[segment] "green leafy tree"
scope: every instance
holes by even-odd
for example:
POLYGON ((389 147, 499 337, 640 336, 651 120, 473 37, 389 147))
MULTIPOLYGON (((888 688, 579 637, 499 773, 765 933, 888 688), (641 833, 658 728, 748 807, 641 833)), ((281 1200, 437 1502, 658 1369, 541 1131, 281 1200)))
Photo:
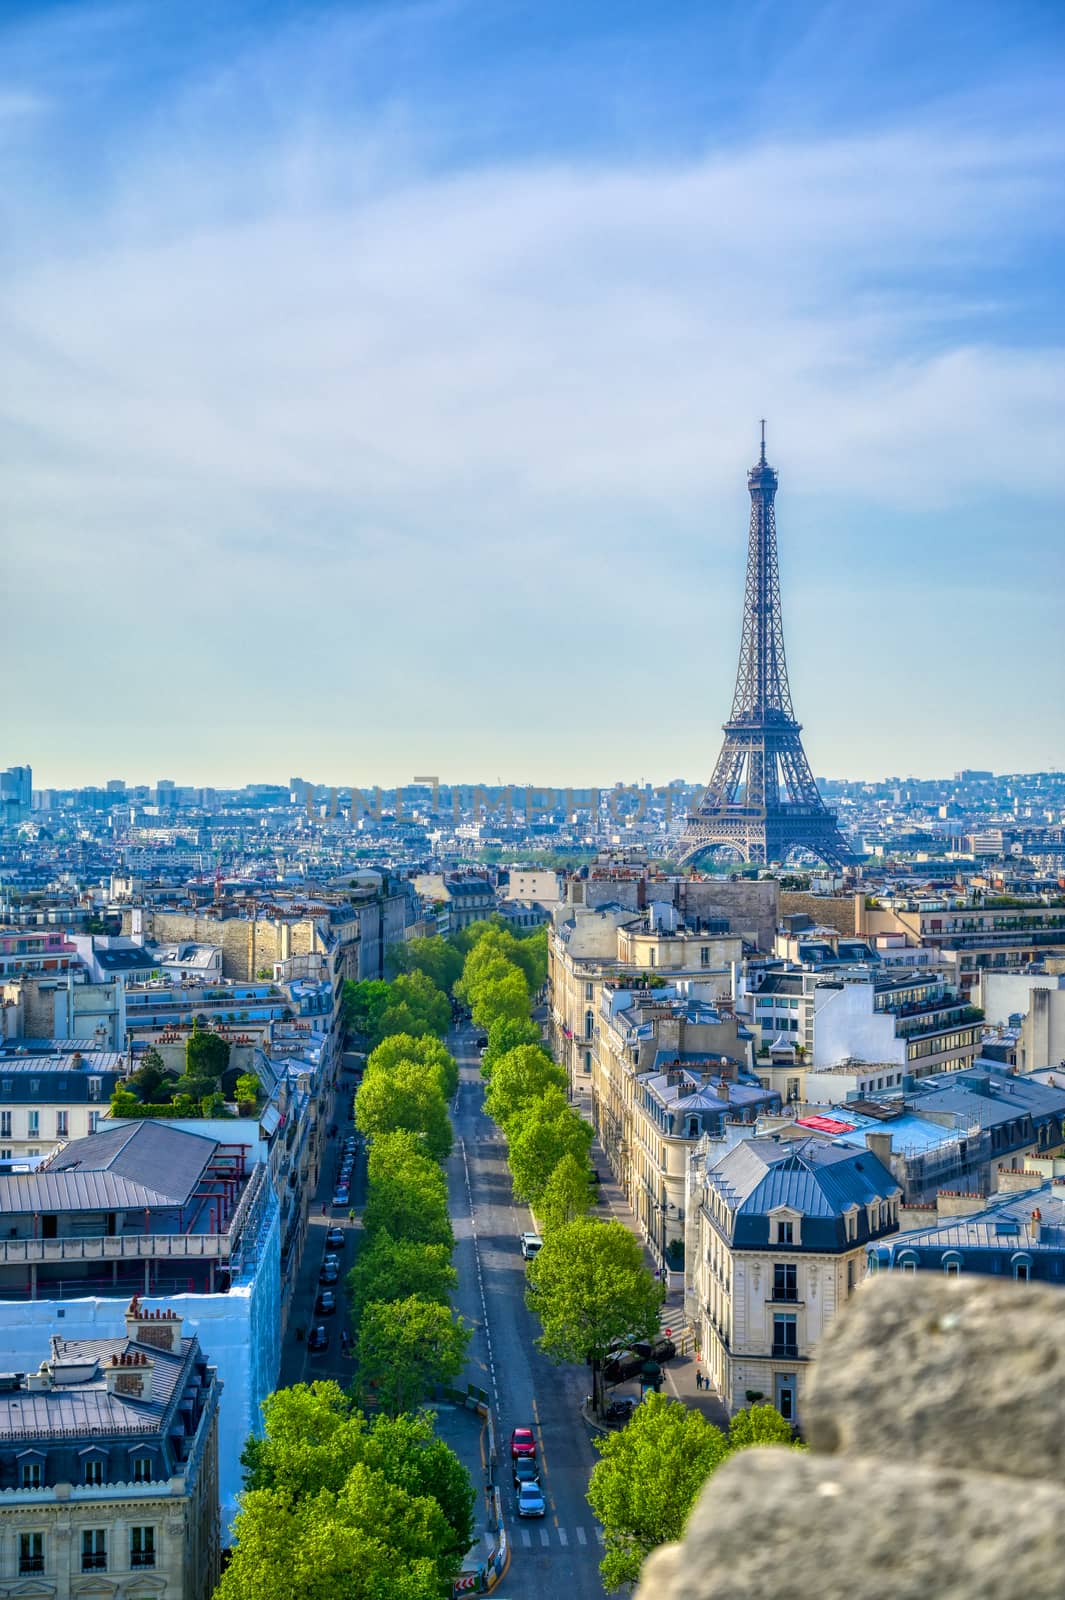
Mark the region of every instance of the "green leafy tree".
POLYGON ((735 1413, 730 1422, 728 1435, 730 1448, 739 1449, 760 1445, 779 1444, 790 1446, 794 1443, 792 1426, 772 1404, 753 1404, 735 1413))
POLYGON ((474 1492, 468 1474, 449 1447, 434 1435, 430 1415, 367 1418, 337 1383, 330 1381, 278 1390, 264 1402, 264 1435, 248 1439, 241 1457, 247 1491, 281 1490, 294 1501, 322 1493, 340 1494, 352 1464, 360 1460, 415 1497, 430 1496, 438 1502, 449 1528, 439 1553, 457 1567, 471 1540, 474 1492))
POLYGON ((418 1037, 405 1033, 397 1033, 386 1038, 371 1052, 366 1064, 367 1073, 377 1069, 390 1070, 401 1062, 414 1062, 438 1069, 441 1091, 449 1099, 458 1085, 458 1069, 454 1058, 439 1038, 432 1034, 424 1034, 418 1037))
POLYGON ((392 994, 392 985, 382 980, 366 980, 359 982, 346 980, 343 987, 343 1020, 347 1031, 368 1037, 376 1036, 381 1017, 391 1002, 392 994))
POLYGON ((522 1045, 539 1045, 541 1041, 541 1031, 538 1025, 529 1018, 500 1017, 491 1023, 488 1030, 488 1045, 481 1063, 481 1073, 486 1078, 490 1078, 497 1063, 512 1050, 522 1045))
POLYGON ((530 931, 516 940, 511 959, 522 969, 530 994, 535 994, 543 987, 547 977, 547 928, 543 927, 534 931, 530 931))
POLYGON ((346 1279, 352 1318, 358 1324, 364 1307, 370 1302, 405 1299, 414 1294, 424 1300, 447 1304, 458 1282, 457 1274, 450 1260, 450 1250, 446 1244, 425 1244, 411 1240, 395 1238, 383 1227, 359 1251, 354 1265, 346 1279))
POLYGON ((569 1153, 587 1165, 593 1129, 570 1107, 561 1088, 550 1086, 540 1097, 523 1103, 518 1111, 504 1126, 508 1142, 508 1160, 515 1193, 535 1208, 554 1169, 569 1153))
POLYGON ((390 976, 417 971, 423 972, 442 993, 449 994, 462 973, 463 955, 441 936, 426 938, 418 938, 402 943, 389 946, 386 955, 386 966, 390 976))
POLYGON ((566 1074, 538 1044, 521 1044, 499 1059, 494 1068, 484 1103, 486 1113, 501 1126, 505 1127, 531 1102, 542 1098, 548 1089, 554 1088, 564 1093, 566 1086, 566 1074))
POLYGON ((546 1232, 586 1216, 595 1203, 594 1187, 587 1160, 582 1161, 571 1152, 563 1157, 550 1174, 537 1205, 537 1215, 546 1232))
POLYGON ((540 1317, 542 1332, 538 1344, 553 1361, 590 1362, 593 1372, 593 1393, 596 1409, 602 1409, 602 1365, 612 1345, 624 1339, 648 1339, 657 1333, 664 1288, 644 1266, 640 1244, 619 1221, 603 1222, 584 1217, 550 1231, 528 1269, 528 1305, 540 1317))
POLYGON ((238 1078, 236 1084, 236 1099, 239 1104, 252 1105, 257 1104, 262 1086, 256 1073, 243 1073, 238 1078))
POLYGON ((435 1069, 427 1069, 419 1062, 402 1061, 390 1070, 367 1071, 355 1097, 354 1118, 356 1127, 368 1137, 404 1130, 422 1135, 427 1151, 439 1160, 445 1159, 451 1148, 452 1136, 447 1107, 435 1069))
POLYGON ((159 1052, 153 1048, 146 1052, 138 1069, 125 1080, 125 1087, 136 1094, 138 1099, 146 1103, 161 1103, 171 1099, 178 1076, 167 1070, 163 1058, 159 1052))
POLYGON ((372 1302, 364 1307, 357 1340, 357 1359, 360 1387, 365 1394, 371 1388, 388 1414, 396 1416, 413 1408, 438 1384, 445 1383, 460 1373, 470 1336, 469 1328, 445 1306, 413 1296, 398 1301, 372 1302))
POLYGON ((197 1019, 186 1043, 186 1064, 185 1077, 191 1080, 209 1083, 216 1087, 228 1063, 230 1051, 230 1044, 218 1034, 206 1028, 197 1019))
POLYGON ((392 1033, 403 1032, 418 1035, 430 1033, 442 1038, 450 1026, 451 1014, 449 1000, 423 971, 416 971, 399 975, 390 986, 391 992, 389 1001, 379 1019, 372 1037, 375 1044, 392 1033))
POLYGON ((508 971, 496 978, 491 978, 479 986, 471 1010, 474 1022, 481 1028, 490 1029, 493 1022, 505 1019, 522 1020, 529 1018, 530 1008, 529 992, 523 973, 511 963, 508 971))
POLYGON ((454 1240, 449 1217, 446 1179, 439 1165, 426 1154, 420 1137, 405 1131, 377 1137, 371 1147, 368 1163, 368 1195, 363 1217, 364 1232, 371 1237, 386 1229, 394 1238, 453 1247, 454 1240))
POLYGON ((587 1498, 603 1527, 605 1553, 599 1569, 607 1590, 637 1583, 644 1559, 657 1545, 680 1540, 696 1497, 705 1481, 730 1452, 725 1435, 697 1411, 659 1395, 648 1395, 623 1430, 595 1441, 601 1457, 592 1471, 587 1498))

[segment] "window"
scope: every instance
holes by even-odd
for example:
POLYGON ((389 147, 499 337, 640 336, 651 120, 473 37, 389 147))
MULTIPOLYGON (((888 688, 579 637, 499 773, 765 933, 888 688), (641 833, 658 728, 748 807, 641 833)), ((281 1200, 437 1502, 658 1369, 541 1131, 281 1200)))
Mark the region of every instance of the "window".
POLYGON ((27 1138, 37 1138, 40 1134, 40 1114, 38 1110, 34 1109, 27 1112, 27 1138))
POLYGON ((33 1489, 42 1487, 43 1464, 38 1460, 22 1461, 20 1475, 21 1487, 33 1489))
POLYGON ((105 1570, 107 1565, 106 1546, 106 1529, 84 1529, 82 1533, 82 1549, 81 1568, 83 1572, 105 1570))
POLYGON ((104 1462, 98 1457, 90 1457, 84 1461, 84 1480, 86 1484, 98 1486, 104 1482, 104 1462))
POLYGON ((589 1051, 584 1051, 584 1071, 586 1074, 590 1074, 592 1069, 592 1053, 589 1051))
POLYGON ((12 1113, 8 1109, 0 1113, 0 1136, 7 1137, 12 1137, 12 1113))
POLYGON ((594 986, 592 982, 586 982, 585 987, 585 997, 586 1001, 592 1001, 594 998, 594 986))
POLYGON ((101 1096, 102 1081, 100 1077, 90 1077, 88 1080, 88 1096, 90 1100, 99 1100, 101 1096))
POLYGON ((773 1333, 772 1354, 776 1357, 793 1358, 798 1355, 797 1334, 797 1317, 793 1314, 775 1314, 773 1320, 773 1333))
POLYGON ((776 1219, 776 1243, 790 1245, 794 1243, 794 1223, 789 1219, 776 1219))
POLYGON ((956 1256, 950 1256, 943 1259, 943 1270, 946 1275, 953 1276, 960 1275, 961 1265, 960 1259, 956 1256))
POLYGON ((88 1130, 90 1134, 95 1134, 98 1130, 98 1125, 100 1113, 95 1111, 90 1111, 88 1117, 88 1130))
POLYGON ((44 1570, 44 1544, 43 1533, 34 1531, 19 1533, 19 1575, 43 1574, 44 1570))
POLYGON ((776 1263, 774 1269, 773 1300, 778 1301, 797 1301, 797 1267, 795 1263, 776 1263))
POLYGON ((133 1526, 131 1530, 130 1561, 131 1567, 155 1567, 155 1557, 154 1526, 133 1526))
POLYGON ((69 1128, 69 1115, 67 1111, 62 1110, 57 1112, 56 1117, 56 1131, 57 1137, 64 1137, 68 1136, 69 1128))
POLYGON ((590 1040, 593 1036, 594 1024, 594 1014, 591 1010, 587 1010, 585 1016, 585 1038, 590 1040))
POLYGON ((649 964, 653 969, 656 965, 656 951, 652 948, 649 953, 649 964))
POLYGON ((855 1286, 855 1264, 853 1260, 847 1262, 847 1290, 848 1294, 852 1293, 855 1286))
POLYGON ((701 967, 708 967, 710 963, 710 952, 709 947, 703 946, 700 951, 701 967))
POLYGON ((1026 1260, 1019 1259, 1014 1261, 1013 1266, 1013 1275, 1016 1280, 1025 1282, 1029 1281, 1030 1275, 1030 1263, 1026 1260))
POLYGON ((133 1478, 133 1483, 142 1483, 151 1482, 153 1478, 153 1462, 151 1457, 144 1455, 133 1458, 132 1466, 133 1478))

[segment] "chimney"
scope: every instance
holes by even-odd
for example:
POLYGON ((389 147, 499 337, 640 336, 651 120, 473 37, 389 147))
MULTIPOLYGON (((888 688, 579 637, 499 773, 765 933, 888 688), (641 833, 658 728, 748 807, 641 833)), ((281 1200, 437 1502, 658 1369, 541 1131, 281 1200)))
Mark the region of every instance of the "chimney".
POLYGON ((113 1354, 104 1371, 107 1393, 129 1399, 146 1400, 151 1398, 154 1359, 137 1350, 113 1354))
POLYGON ((716 1087, 716 1091, 718 1098, 726 1102, 729 1102, 729 1087, 727 1081, 720 1081, 716 1087))
POLYGON ((867 1131, 865 1135, 866 1146, 889 1172, 891 1169, 891 1160, 893 1148, 893 1138, 891 1133, 887 1131, 867 1131))
POLYGON ((171 1310, 150 1310, 142 1306, 139 1296, 134 1295, 125 1314, 126 1336, 130 1342, 154 1347, 173 1354, 181 1354, 183 1319, 171 1310))
POLYGON ((1041 1208, 1035 1207, 1030 1215, 1030 1230, 1033 1242, 1039 1243, 1041 1238, 1041 1208))

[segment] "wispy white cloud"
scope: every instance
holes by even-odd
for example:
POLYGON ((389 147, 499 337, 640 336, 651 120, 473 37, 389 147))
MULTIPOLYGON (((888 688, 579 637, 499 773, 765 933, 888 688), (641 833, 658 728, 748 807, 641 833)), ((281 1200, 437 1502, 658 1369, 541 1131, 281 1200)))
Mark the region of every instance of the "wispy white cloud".
MULTIPOLYGON (((531 694, 530 660, 543 649, 552 672, 593 694, 604 662, 569 654, 572 615, 594 618, 607 581, 621 638, 650 611, 682 619, 681 669, 731 671, 738 595, 727 595, 720 646, 697 635, 711 560, 738 561, 742 540, 742 475, 764 413, 793 504, 896 518, 899 539, 929 507, 977 509, 1009 494, 1060 504, 1064 478, 1065 350, 1015 333, 1012 278, 1036 240, 1057 248, 1062 147, 1038 127, 1008 133, 927 116, 891 131, 744 143, 666 159, 503 159, 463 170, 435 166, 410 103, 365 115, 283 116, 284 62, 258 46, 255 69, 270 88, 270 129, 260 150, 243 130, 212 138, 211 105, 231 92, 225 80, 186 84, 176 111, 181 140, 160 141, 169 108, 153 107, 150 133, 96 196, 93 223, 36 212, 36 246, 0 271, 0 409, 13 580, 27 600, 15 623, 28 644, 51 612, 70 622, 94 580, 141 650, 152 651, 152 609, 162 588, 175 615, 254 611, 258 627, 281 626, 339 593, 392 595, 410 648, 379 694, 415 724, 416 679, 452 632, 454 607, 499 614, 499 597, 537 590, 560 598, 530 610, 527 642, 488 621, 481 638, 511 649, 484 700, 489 722, 513 693, 531 694), (55 572, 49 602, 41 603, 43 568, 55 572)), ((396 614, 360 606, 364 651, 391 650, 396 614)), ((483 652, 471 647, 453 666, 457 692, 477 693, 483 652)), ((227 670, 226 642, 205 639, 203 673, 216 683, 227 670)), ((856 539, 852 591, 875 590, 874 563, 856 539)), ((328 691, 342 698, 360 688, 360 650, 328 691)))

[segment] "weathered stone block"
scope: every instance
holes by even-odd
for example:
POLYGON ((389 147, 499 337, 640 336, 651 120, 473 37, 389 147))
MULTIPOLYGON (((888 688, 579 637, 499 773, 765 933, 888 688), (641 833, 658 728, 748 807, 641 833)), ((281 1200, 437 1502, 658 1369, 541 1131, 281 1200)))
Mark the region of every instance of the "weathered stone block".
POLYGON ((693 1511, 683 1545, 663 1548, 647 1561, 636 1600, 868 1600, 996 1600, 1022 1593, 1026 1600, 1061 1600, 1065 1551, 1065 1491, 1054 1485, 985 1474, 968 1474, 861 1456, 827 1458, 782 1448, 741 1451, 714 1474, 693 1511))
POLYGON ((923 1273, 892 1273, 872 1278, 831 1326, 819 1346, 804 1403, 804 1430, 812 1450, 883 1455, 888 1462, 921 1462, 1027 1478, 1065 1478, 1065 1410, 1061 1398, 1065 1357, 1062 1347, 1065 1307, 1062 1290, 1047 1286, 923 1273))

